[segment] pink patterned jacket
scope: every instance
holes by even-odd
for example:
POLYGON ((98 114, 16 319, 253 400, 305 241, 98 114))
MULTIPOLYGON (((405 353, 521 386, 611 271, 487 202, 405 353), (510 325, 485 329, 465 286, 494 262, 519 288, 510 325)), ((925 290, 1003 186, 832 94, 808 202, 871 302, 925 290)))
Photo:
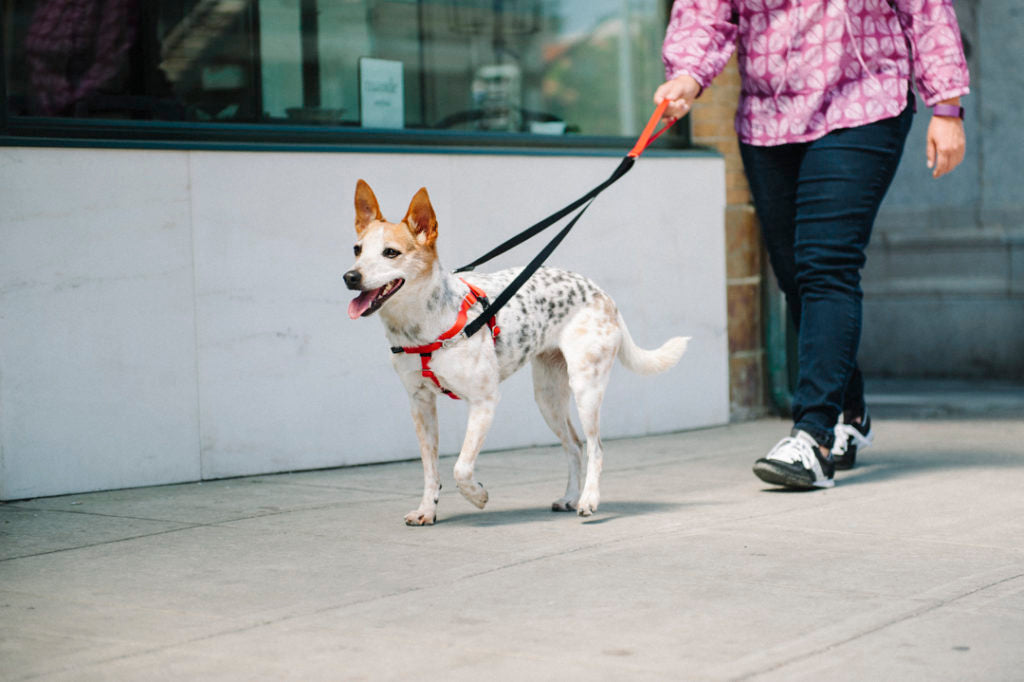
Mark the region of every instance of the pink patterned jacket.
POLYGON ((906 107, 909 83, 912 76, 926 105, 969 93, 969 78, 952 0, 675 0, 662 50, 668 79, 687 73, 706 88, 737 49, 742 87, 735 123, 740 140, 751 145, 768 146, 814 140, 836 129, 854 127, 898 115, 906 107))

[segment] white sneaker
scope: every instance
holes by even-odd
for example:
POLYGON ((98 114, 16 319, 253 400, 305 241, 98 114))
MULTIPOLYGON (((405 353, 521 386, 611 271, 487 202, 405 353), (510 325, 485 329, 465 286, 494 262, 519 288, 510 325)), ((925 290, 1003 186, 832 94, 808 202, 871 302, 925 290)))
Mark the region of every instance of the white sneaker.
POLYGON ((757 460, 753 467, 754 474, 767 483, 802 489, 829 488, 834 486, 834 464, 831 454, 824 456, 814 438, 802 430, 794 430, 791 436, 783 439, 764 457, 757 460))
POLYGON ((860 424, 846 424, 841 413, 838 422, 834 429, 835 439, 831 454, 835 463, 836 469, 845 470, 853 468, 858 450, 871 446, 873 442, 873 433, 870 416, 865 408, 865 413, 860 424))

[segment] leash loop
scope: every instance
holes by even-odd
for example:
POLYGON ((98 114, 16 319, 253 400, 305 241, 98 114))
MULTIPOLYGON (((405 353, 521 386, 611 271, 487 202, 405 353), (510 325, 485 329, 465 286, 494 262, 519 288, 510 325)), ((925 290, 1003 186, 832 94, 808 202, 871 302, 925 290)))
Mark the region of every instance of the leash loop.
POLYGON ((663 127, 655 133, 654 131, 658 123, 662 118, 670 102, 668 99, 663 99, 658 105, 642 132, 635 145, 627 156, 635 158, 640 156, 646 149, 651 144, 676 122, 675 118, 669 119, 663 127))

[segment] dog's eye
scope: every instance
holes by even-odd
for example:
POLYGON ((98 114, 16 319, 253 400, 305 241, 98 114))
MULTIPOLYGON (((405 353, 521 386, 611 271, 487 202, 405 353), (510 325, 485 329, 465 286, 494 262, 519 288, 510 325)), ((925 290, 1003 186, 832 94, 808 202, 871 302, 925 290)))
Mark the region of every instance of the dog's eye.
POLYGON ((397 257, 401 255, 401 252, 393 248, 388 247, 383 250, 382 255, 387 258, 392 259, 397 257))
POLYGON ((360 245, 356 244, 353 249, 354 253, 354 254, 357 258, 361 253, 362 249, 360 245))

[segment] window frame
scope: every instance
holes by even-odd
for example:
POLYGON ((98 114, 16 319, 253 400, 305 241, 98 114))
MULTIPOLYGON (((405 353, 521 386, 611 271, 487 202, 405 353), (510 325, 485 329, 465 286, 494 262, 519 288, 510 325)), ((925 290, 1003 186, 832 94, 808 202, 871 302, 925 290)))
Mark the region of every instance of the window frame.
MULTIPOLYGON (((0 146, 129 148, 138 149, 309 151, 366 151, 480 153, 511 151, 565 155, 611 155, 617 150, 630 148, 634 140, 624 136, 599 136, 574 134, 550 135, 510 132, 424 130, 420 129, 384 130, 351 127, 272 123, 220 123, 106 119, 85 119, 12 115, 8 109, 8 54, 6 42, 7 22, 4 14, 0 20, 0 146)), ((650 148, 649 153, 675 152, 694 149, 687 117, 677 123, 650 148)))
MULTIPOLYGON (((353 128, 339 128, 309 125, 134 121, 10 116, 6 111, 0 117, 0 146, 140 148, 167 149, 217 149, 288 150, 389 151, 427 150, 456 152, 514 150, 571 154, 628 151, 635 140, 624 136, 548 135, 524 133, 464 131, 387 131, 353 128)), ((691 149, 688 122, 680 121, 651 147, 650 152, 691 149)))

